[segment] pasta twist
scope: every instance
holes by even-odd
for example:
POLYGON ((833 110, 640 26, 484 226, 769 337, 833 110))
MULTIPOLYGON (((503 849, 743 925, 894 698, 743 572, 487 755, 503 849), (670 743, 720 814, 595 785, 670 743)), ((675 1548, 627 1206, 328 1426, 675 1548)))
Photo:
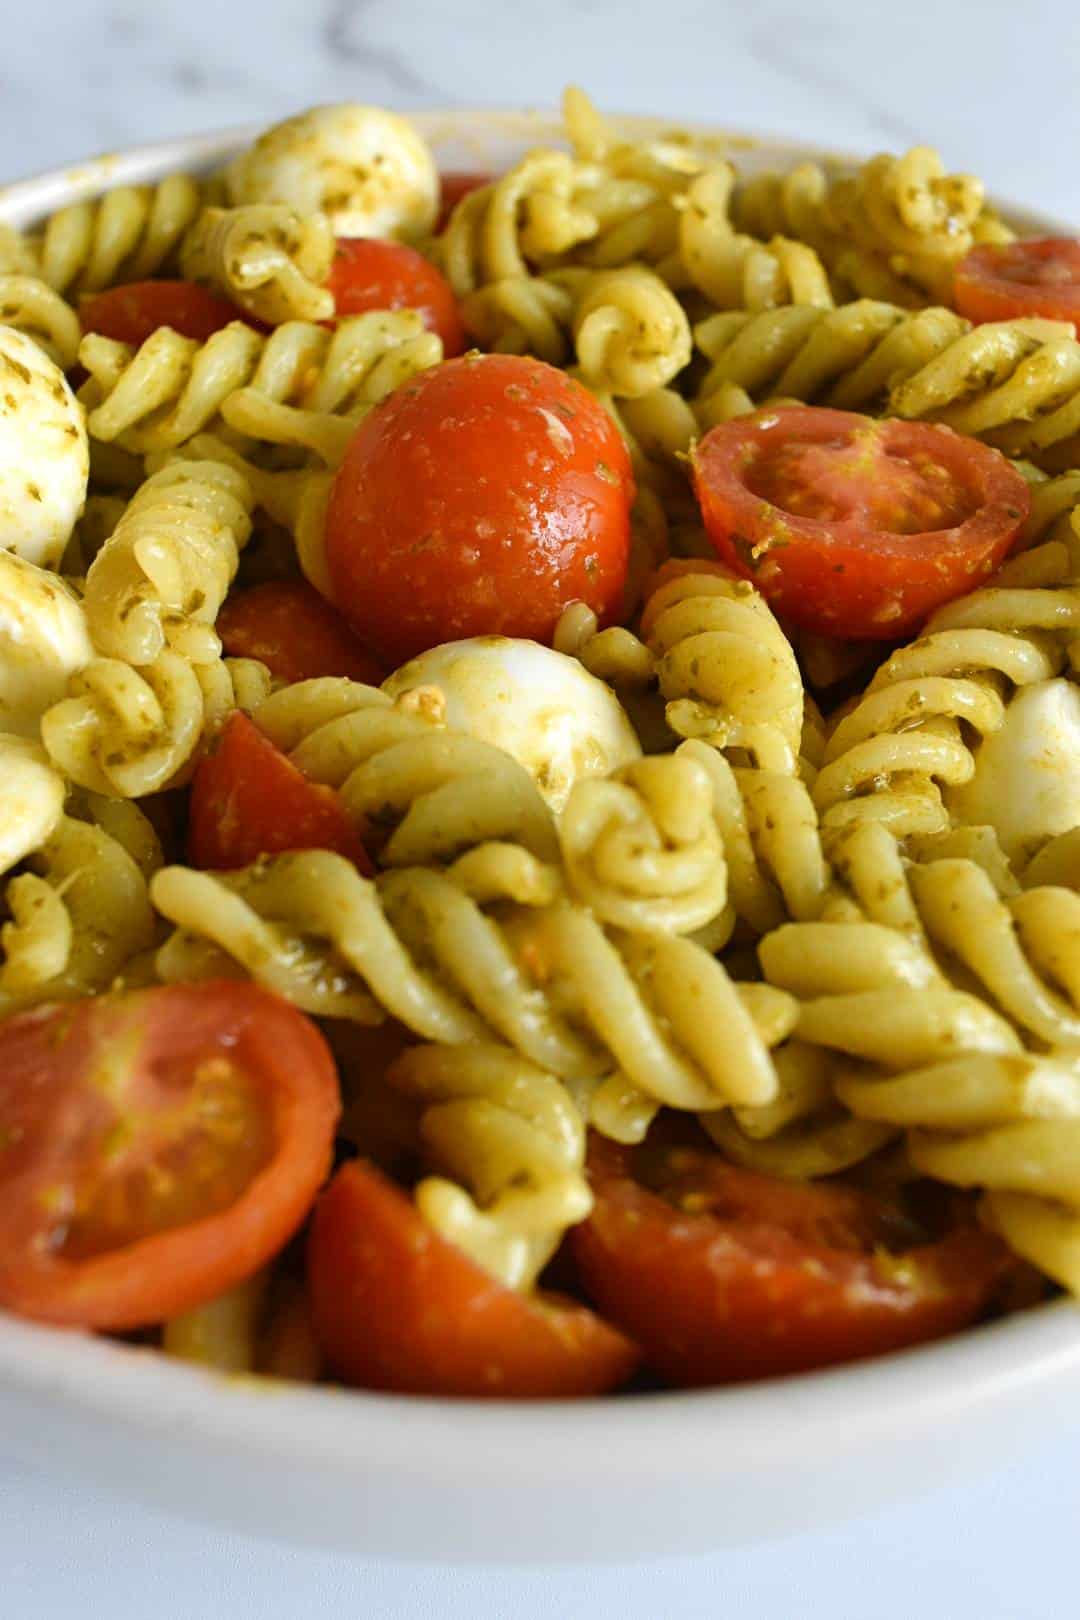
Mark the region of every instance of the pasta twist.
POLYGON ((494 280, 466 295, 461 303, 461 314, 469 331, 483 348, 496 352, 533 355, 552 364, 562 364, 569 352, 575 305, 575 290, 590 273, 574 268, 537 275, 520 275, 494 280))
POLYGON ((160 274, 174 262, 181 241, 200 210, 202 195, 199 183, 187 175, 170 175, 152 187, 120 187, 90 201, 70 205, 53 214, 44 224, 39 243, 40 275, 56 292, 95 292, 114 283, 140 280, 160 274))
POLYGON ((971 738, 991 733, 1003 724, 1006 693, 1053 676, 1064 666, 1067 646, 1080 630, 1080 590, 1064 582, 1070 565, 1064 547, 1058 547, 1060 588, 1029 588, 1010 585, 1008 571, 998 573, 1001 583, 971 592, 933 613, 919 639, 895 651, 877 671, 859 702, 833 727, 812 793, 826 828, 866 817, 887 821, 899 837, 940 832, 950 824, 941 789, 959 789, 975 773, 971 738))
POLYGON ((578 360, 585 383, 618 396, 637 398, 667 386, 690 361, 693 344, 688 320, 678 300, 655 273, 639 265, 600 273, 589 278, 579 295, 574 317, 574 335, 578 360))
POLYGON ((75 364, 82 335, 79 319, 74 309, 44 281, 36 275, 0 274, 0 325, 12 327, 34 339, 63 371, 69 369, 75 364))
POLYGON ((720 164, 691 180, 680 211, 679 254, 690 282, 720 309, 759 311, 790 304, 831 308, 834 302, 826 269, 812 246, 776 234, 766 243, 733 230, 728 213, 735 174, 730 164, 720 164))
POLYGON ((576 200, 588 172, 568 154, 538 149, 527 155, 498 180, 470 192, 457 204, 438 242, 438 258, 455 294, 461 298, 492 282, 529 277, 533 270, 551 265, 572 248, 596 235, 599 226, 596 217, 576 200))
POLYGON ((704 428, 768 399, 795 399, 850 410, 873 410, 886 401, 892 387, 915 374, 971 329, 969 324, 951 310, 933 307, 912 313, 885 302, 863 299, 832 310, 796 304, 759 313, 729 312, 712 316, 695 326, 695 342, 711 364, 697 395, 697 412, 704 428))
POLYGON ((228 209, 206 207, 184 237, 180 252, 180 267, 185 278, 209 286, 270 325, 296 320, 317 322, 331 318, 335 310, 334 296, 326 285, 335 252, 335 237, 329 221, 322 213, 298 214, 289 208, 271 204, 256 204, 228 209))
POLYGON ((220 421, 255 443, 282 445, 312 451, 330 465, 337 464, 359 419, 376 403, 409 377, 442 360, 442 340, 424 328, 420 313, 372 311, 343 320, 332 333, 308 322, 287 322, 265 338, 241 322, 231 323, 201 344, 164 327, 152 334, 137 350, 95 334, 83 340, 78 357, 91 376, 79 395, 88 410, 88 427, 94 438, 139 454, 156 454, 181 447, 220 421))
MULTIPOLYGON (((523 1057, 556 1075, 597 1082, 609 1113, 626 1095, 689 1110, 769 1101, 775 1092, 775 1073, 753 1012, 713 955, 690 940, 663 934, 609 936, 587 910, 561 901, 486 914, 454 873, 414 867, 385 873, 373 885, 337 854, 317 851, 275 857, 243 871, 212 874, 168 866, 154 878, 150 894, 157 909, 180 929, 158 954, 158 969, 165 979, 204 977, 229 971, 229 961, 308 1012, 373 1022, 385 1011, 427 1040, 453 1045, 499 1037, 523 1057)), ((772 1035, 787 1033, 787 1000, 766 996, 760 1012, 772 1035)))
POLYGON ((593 1202, 584 1171, 585 1123, 567 1088, 557 1078, 503 1046, 471 1041, 453 1047, 428 1045, 407 1049, 387 1071, 387 1083, 424 1104, 418 1130, 428 1158, 440 1173, 422 1178, 415 1190, 415 1203, 428 1224, 510 1288, 529 1288, 555 1251, 566 1229, 587 1217, 593 1202))
POLYGON ((558 829, 569 892, 606 924, 632 931, 694 932, 717 920, 727 902, 727 875, 722 846, 713 813, 713 794, 708 771, 691 756, 675 753, 638 760, 607 779, 584 779, 573 788, 558 829))
POLYGON ((988 439, 1008 454, 1036 459, 1057 448, 1066 454, 1066 466, 1072 466, 1080 427, 1080 348, 1070 324, 1034 318, 984 324, 952 341, 915 373, 894 381, 889 398, 890 413, 907 418, 933 418, 963 433, 988 439))

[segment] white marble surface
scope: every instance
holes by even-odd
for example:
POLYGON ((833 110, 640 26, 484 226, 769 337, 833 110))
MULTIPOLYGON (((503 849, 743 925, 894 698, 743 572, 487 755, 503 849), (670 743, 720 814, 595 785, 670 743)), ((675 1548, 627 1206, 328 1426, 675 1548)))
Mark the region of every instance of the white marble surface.
MULTIPOLYGON (((712 117, 730 126, 785 132, 864 151, 929 139, 953 164, 980 172, 996 192, 1080 221, 1080 15, 1072 0, 802 0, 664 0, 656 6, 596 0, 555 0, 533 9, 481 0, 231 0, 0 0, 6 26, 0 62, 0 183, 95 150, 286 112, 313 101, 347 97, 411 106, 457 103, 553 103, 567 77, 580 81, 608 107, 712 117)), ((543 1620, 662 1620, 730 1615, 735 1620, 815 1620, 1042 1620, 1071 1612, 1080 1486, 1067 1448, 1031 1456, 1019 1441, 1014 1468, 963 1494, 953 1493, 822 1536, 706 1559, 616 1570, 451 1572, 366 1565, 199 1532, 0 1464, 0 1614, 38 1619, 281 1620, 363 1615, 374 1620, 543 1620)))

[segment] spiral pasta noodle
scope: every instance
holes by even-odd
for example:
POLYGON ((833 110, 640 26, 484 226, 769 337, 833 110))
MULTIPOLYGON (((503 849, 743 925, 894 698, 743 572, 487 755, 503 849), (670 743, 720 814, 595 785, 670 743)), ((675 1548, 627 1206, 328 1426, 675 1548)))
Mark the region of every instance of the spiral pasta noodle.
POLYGON ((118 187, 93 200, 69 205, 50 216, 43 227, 38 248, 41 277, 58 293, 98 291, 118 281, 138 281, 164 272, 176 258, 181 241, 198 214, 202 199, 200 184, 189 176, 176 173, 149 187, 118 187))
POLYGON ((728 213, 735 172, 729 163, 710 168, 692 180, 682 201, 679 231, 679 255, 691 283, 719 309, 759 311, 790 304, 832 308, 834 301, 827 273, 816 251, 807 243, 775 235, 765 242, 734 230, 728 213))
POLYGON ((637 398, 667 385, 689 362, 692 350, 691 332, 685 313, 671 291, 655 273, 643 267, 630 267, 596 274, 588 279, 579 295, 574 316, 574 332, 577 357, 585 382, 616 395, 637 398))
POLYGON ((12 327, 34 339, 63 370, 69 370, 75 363, 82 335, 79 319, 74 309, 44 281, 36 276, 10 273, 0 275, 0 325, 12 327))
POLYGON ((459 299, 490 283, 529 276, 535 270, 555 261, 572 247, 596 234, 597 220, 574 200, 582 182, 582 167, 566 153, 538 150, 527 155, 499 179, 469 193, 457 204, 438 243, 441 266, 459 299))
POLYGON ((326 284, 335 251, 335 236, 327 218, 318 213, 301 216, 285 206, 254 204, 230 209, 206 207, 184 237, 180 252, 180 269, 186 278, 209 286, 255 316, 272 325, 295 320, 316 322, 331 318, 335 310, 334 298, 326 284))

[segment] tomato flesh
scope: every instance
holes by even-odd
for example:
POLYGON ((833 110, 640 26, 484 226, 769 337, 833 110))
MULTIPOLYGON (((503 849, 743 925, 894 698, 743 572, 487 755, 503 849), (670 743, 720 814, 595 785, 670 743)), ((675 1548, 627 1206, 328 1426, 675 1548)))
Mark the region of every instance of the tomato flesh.
POLYGON ((326 538, 334 601, 364 641, 392 665, 445 641, 489 633, 549 641, 564 605, 583 600, 606 622, 619 604, 627 570, 633 481, 628 454, 614 423, 592 396, 566 374, 536 360, 506 355, 470 355, 428 370, 395 391, 360 424, 337 475, 329 504, 326 538))
POLYGON ((359 830, 348 814, 339 794, 333 788, 309 781, 241 711, 234 712, 226 722, 215 749, 200 761, 191 784, 187 854, 192 865, 201 869, 230 869, 248 865, 264 855, 304 849, 331 850, 347 857, 367 876, 374 872, 359 830))
POLYGON ((337 318, 375 310, 418 310, 427 328, 441 337, 446 358, 457 356, 466 349, 466 336, 451 287, 438 268, 416 250, 404 244, 371 238, 340 238, 327 284, 334 296, 337 318))
POLYGON ((296 1231, 330 1166, 339 1099, 334 1061, 314 1025, 286 1003, 248 983, 206 983, 118 993, 16 1015, 0 1026, 0 1305, 54 1323, 122 1330, 158 1322, 226 1291, 262 1266, 296 1231))
POLYGON ((960 262, 955 275, 954 301, 959 312, 974 323, 1005 321, 1013 318, 1038 317, 1080 324, 1080 238, 1042 238, 976 247, 960 262))
POLYGON ((243 310, 209 290, 190 282, 177 281, 148 281, 125 284, 86 297, 80 302, 79 315, 84 331, 96 333, 138 347, 160 327, 167 326, 185 337, 202 342, 235 320, 264 329, 243 310))
POLYGON ((794 407, 759 411, 712 429, 692 453, 694 482, 706 529, 723 562, 752 581, 780 614, 806 629, 854 639, 897 639, 913 631, 935 607, 976 587, 1006 555, 1030 509, 1030 496, 1023 476, 996 451, 938 424, 874 419, 822 408, 794 407))
POLYGON ((583 1306, 549 1296, 525 1297, 501 1285, 426 1225, 405 1193, 369 1163, 354 1161, 341 1168, 317 1204, 308 1244, 308 1276, 315 1332, 334 1372, 347 1382, 369 1388, 417 1394, 529 1398, 584 1396, 603 1393, 626 1382, 637 1365, 637 1350, 624 1335, 583 1306))
POLYGON ((271 581, 229 595, 215 623, 227 655, 258 659, 287 684, 324 676, 339 676, 370 685, 380 685, 386 673, 335 609, 309 583, 297 581, 271 581))
POLYGON ((584 1290, 601 1311, 640 1343, 646 1364, 676 1386, 703 1386, 791 1373, 879 1354, 930 1340, 964 1328, 983 1311, 1017 1264, 999 1239, 968 1223, 956 1225, 937 1241, 912 1243, 913 1231, 897 1209, 864 1191, 833 1185, 788 1183, 735 1168, 713 1151, 671 1149, 656 1188, 641 1184, 631 1151, 597 1138, 590 1145, 589 1170, 596 1203, 591 1216, 570 1235, 584 1290))

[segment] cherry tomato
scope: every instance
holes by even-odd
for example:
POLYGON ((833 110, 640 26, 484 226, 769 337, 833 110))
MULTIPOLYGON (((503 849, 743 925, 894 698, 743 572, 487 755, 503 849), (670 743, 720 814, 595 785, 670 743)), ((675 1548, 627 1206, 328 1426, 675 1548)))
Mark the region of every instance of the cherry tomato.
POLYGON ((372 238, 340 238, 327 284, 334 295, 338 319, 372 310, 416 310, 422 314, 425 326, 442 338, 446 359, 461 354, 468 344, 451 286, 436 266, 416 250, 404 244, 372 238))
POLYGON ((251 984, 229 981, 152 988, 39 1007, 0 1023, 0 1305, 45 1321, 105 1329, 127 1329, 156 1323, 209 1300, 253 1274, 292 1237, 329 1170, 339 1103, 334 1063, 316 1026, 286 1003, 251 984))
POLYGON ((317 1205, 309 1236, 308 1276, 315 1331, 332 1369, 347 1382, 363 1387, 422 1394, 543 1398, 594 1395, 614 1388, 628 1380, 639 1358, 631 1342, 583 1306, 551 1296, 525 1297, 501 1285, 425 1224, 408 1195, 371 1165, 357 1160, 340 1169, 317 1205))
POLYGON ((491 173, 458 171, 445 173, 441 177, 441 188, 440 211, 436 226, 436 233, 440 233, 444 228, 455 208, 464 196, 490 183, 494 177, 491 173))
POLYGON ((631 1151, 598 1138, 590 1145, 589 1168, 596 1204, 592 1214, 570 1237, 584 1290, 603 1312, 639 1341, 647 1365, 677 1386, 701 1386, 785 1374, 882 1353, 936 1338, 965 1327, 984 1309, 1016 1264, 1000 1239, 970 1224, 957 1225, 938 1241, 913 1243, 914 1230, 895 1207, 866 1192, 836 1185, 792 1183, 738 1169, 710 1150, 670 1149, 651 1164, 652 1188, 641 1183, 631 1151))
POLYGON ((161 326, 167 326, 186 337, 203 343, 214 333, 236 320, 262 328, 246 312, 210 291, 191 282, 177 281, 146 281, 120 285, 84 298, 78 311, 84 332, 93 332, 138 347, 161 326))
POLYGON ((235 711, 226 721, 215 749, 199 761, 191 785, 188 834, 188 859, 199 869, 231 869, 248 865, 262 855, 301 849, 332 850, 349 858, 366 876, 374 872, 360 836, 335 789, 309 781, 241 711, 235 711))
POLYGON ((606 621, 619 603, 627 568, 633 483, 627 451, 613 422, 592 396, 566 374, 534 359, 502 355, 470 355, 425 371, 393 392, 358 428, 335 480, 327 520, 327 557, 336 603, 368 645, 393 664, 443 642, 486 633, 549 641, 564 605, 582 599, 606 621))
POLYGON ((1080 240, 1069 238, 1042 238, 976 247, 961 262, 955 274, 954 301, 959 312, 974 323, 1002 321, 1018 317, 1039 317, 1073 323, 1074 329, 1080 322, 1080 240))
POLYGON ((1023 477, 997 451, 938 424, 874 419, 830 409, 791 407, 761 410, 713 428, 697 445, 691 458, 696 491, 709 537, 723 561, 752 581, 780 614, 810 631, 856 639, 898 639, 910 633, 935 607, 976 587, 1006 555, 1028 513, 1031 500, 1023 477))
POLYGON ((324 676, 338 676, 378 686, 387 674, 359 642, 355 634, 333 607, 309 583, 296 581, 271 581, 229 595, 215 624, 227 654, 261 660, 278 678, 289 683, 324 676))

